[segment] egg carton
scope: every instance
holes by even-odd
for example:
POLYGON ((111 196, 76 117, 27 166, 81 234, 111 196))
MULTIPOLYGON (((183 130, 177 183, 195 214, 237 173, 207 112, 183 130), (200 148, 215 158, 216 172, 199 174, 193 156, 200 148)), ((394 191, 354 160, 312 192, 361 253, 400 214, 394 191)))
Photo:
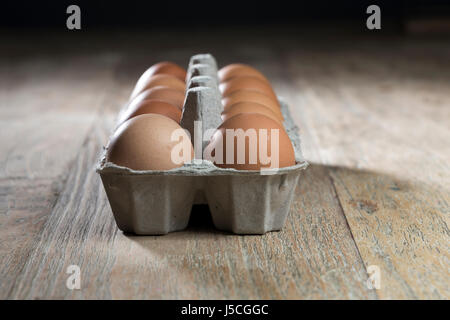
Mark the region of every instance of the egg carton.
MULTIPOLYGON (((201 155, 208 142, 194 144, 196 159, 178 168, 163 171, 151 170, 139 171, 116 165, 106 160, 107 147, 105 147, 96 169, 100 176, 118 227, 123 231, 141 235, 158 235, 185 229, 188 224, 193 204, 208 204, 214 225, 218 229, 239 234, 259 234, 282 229, 288 214, 300 173, 308 165, 302 156, 298 128, 294 123, 285 102, 279 98, 285 129, 292 142, 295 151, 296 165, 277 169, 273 171, 248 171, 217 167, 210 161, 201 159, 201 155)), ((221 123, 221 113, 223 109, 219 87, 216 58, 209 54, 200 54, 191 57, 187 72, 187 90, 181 122, 181 126, 190 132, 194 142, 209 129, 216 129, 221 123), (201 129, 196 121, 202 121, 201 129)))

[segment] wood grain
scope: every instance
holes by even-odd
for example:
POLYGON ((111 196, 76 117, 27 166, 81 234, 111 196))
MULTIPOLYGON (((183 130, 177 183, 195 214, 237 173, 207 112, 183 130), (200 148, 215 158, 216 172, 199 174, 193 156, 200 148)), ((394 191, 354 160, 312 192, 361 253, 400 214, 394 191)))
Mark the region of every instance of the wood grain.
POLYGON ((60 55, 42 56, 38 54, 29 58, 14 55, 3 57, 0 64, 0 124, 2 128, 0 135, 0 229, 0 276, 0 298, 8 297, 23 266, 28 258, 48 216, 50 215, 61 190, 66 183, 67 173, 96 117, 96 112, 111 83, 111 68, 117 60, 109 55, 101 55, 89 60, 82 56, 60 55))
MULTIPOLYGON (((366 266, 377 265, 381 271, 381 287, 377 292, 381 299, 429 298, 448 299, 450 295, 449 276, 449 234, 448 224, 450 180, 448 161, 450 157, 449 138, 450 100, 448 94, 450 88, 448 74, 439 71, 445 64, 440 51, 430 51, 426 57, 414 51, 408 51, 409 59, 373 47, 372 53, 355 51, 334 55, 332 64, 328 62, 327 55, 322 52, 302 56, 303 62, 298 64, 299 56, 292 52, 289 65, 297 85, 302 88, 301 93, 291 93, 291 99, 299 102, 300 112, 304 117, 303 126, 308 132, 317 153, 311 153, 314 160, 329 165, 329 171, 354 238, 366 266)), ((393 44, 393 52, 404 52, 405 47, 393 44)))
POLYGON ((426 298, 439 299, 448 299, 450 295, 450 288, 448 283, 449 273, 449 256, 448 204, 450 200, 448 193, 443 192, 437 188, 431 188, 419 182, 405 181, 375 172, 351 171, 343 168, 339 168, 332 171, 332 175, 337 191, 356 242, 366 264, 379 266, 381 271, 381 286, 379 292, 380 298, 391 299, 422 299, 426 298))
POLYGON ((308 299, 449 298, 449 233, 448 229, 449 197, 449 73, 445 59, 450 51, 449 46, 433 41, 385 39, 371 41, 343 39, 338 44, 283 31, 269 41, 266 33, 247 34, 243 32, 226 42, 206 33, 185 41, 183 33, 169 33, 162 36, 142 34, 92 37, 77 34, 74 39, 84 39, 76 49, 61 37, 57 51, 42 44, 32 53, 23 54, 24 43, 1 49, 5 59, 0 59, 0 120, 3 127, 0 140, 0 298, 23 299, 74 298, 215 299, 308 299), (126 101, 135 80, 148 65, 160 60, 171 60, 186 65, 189 55, 203 51, 213 52, 221 64, 240 61, 256 66, 270 78, 277 92, 285 98, 300 129, 305 157, 312 164, 301 177, 284 231, 258 236, 238 236, 215 231, 206 206, 195 207, 188 230, 158 237, 139 237, 118 232, 99 178, 93 170, 101 149, 106 142, 119 107, 126 101), (81 290, 68 290, 66 268, 73 263, 81 267, 81 290), (367 287, 369 265, 378 265, 381 271, 381 288, 375 291, 367 287))

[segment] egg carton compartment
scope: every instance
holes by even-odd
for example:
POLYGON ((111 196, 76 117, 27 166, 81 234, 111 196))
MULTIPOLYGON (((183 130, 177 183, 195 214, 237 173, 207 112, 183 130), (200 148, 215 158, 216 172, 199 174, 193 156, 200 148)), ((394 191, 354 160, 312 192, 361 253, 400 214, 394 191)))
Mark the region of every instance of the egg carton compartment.
POLYGON ((188 224, 193 204, 208 204, 214 225, 218 229, 239 234, 259 234, 282 229, 288 214, 301 171, 308 166, 302 155, 298 128, 293 121, 286 103, 279 98, 285 129, 294 147, 296 163, 295 165, 274 170, 248 171, 217 167, 211 161, 200 159, 208 141, 203 141, 203 134, 209 129, 215 129, 221 124, 222 96, 218 88, 217 63, 211 54, 202 54, 191 57, 187 72, 187 87, 181 124, 191 135, 191 140, 201 139, 202 143, 194 145, 196 159, 178 168, 163 171, 153 170, 140 171, 116 165, 106 160, 107 147, 105 147, 96 169, 100 176, 118 227, 123 231, 143 235, 157 235, 185 229, 188 224), (201 128, 195 129, 196 121, 201 121, 201 128))

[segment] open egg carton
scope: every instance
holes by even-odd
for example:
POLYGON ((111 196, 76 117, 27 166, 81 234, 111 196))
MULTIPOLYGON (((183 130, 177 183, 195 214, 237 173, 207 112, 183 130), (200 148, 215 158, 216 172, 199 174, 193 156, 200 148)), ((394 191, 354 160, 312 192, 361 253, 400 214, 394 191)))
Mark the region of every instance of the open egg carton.
MULTIPOLYGON (((238 170, 218 167, 208 160, 198 159, 209 141, 204 141, 198 145, 194 144, 196 159, 178 168, 164 171, 145 170, 139 171, 116 165, 106 160, 107 146, 97 166, 97 171, 100 175, 113 213, 118 226, 122 231, 143 235, 158 235, 185 229, 188 224, 193 204, 208 204, 214 225, 218 229, 240 234, 259 234, 282 229, 289 211, 295 190, 301 171, 307 167, 307 163, 302 156, 297 126, 293 122, 286 104, 283 100, 279 99, 282 113, 284 117, 284 127, 294 147, 296 164, 292 166, 277 169, 271 172, 238 170)), ((205 130, 217 128, 222 122, 221 115, 223 109, 221 93, 219 89, 218 70, 215 58, 209 54, 200 54, 191 57, 187 72, 187 86, 181 124, 184 129, 188 130, 193 140, 198 139, 202 141, 205 130), (201 130, 194 130, 196 120, 202 122, 201 130)))

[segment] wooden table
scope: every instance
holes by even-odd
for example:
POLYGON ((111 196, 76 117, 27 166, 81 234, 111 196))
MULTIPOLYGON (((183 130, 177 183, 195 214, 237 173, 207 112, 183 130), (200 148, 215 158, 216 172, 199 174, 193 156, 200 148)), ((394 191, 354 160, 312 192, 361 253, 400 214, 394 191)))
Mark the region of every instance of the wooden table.
POLYGON ((450 173, 450 42, 436 39, 366 36, 338 38, 325 34, 313 37, 298 30, 284 30, 226 33, 219 30, 215 33, 198 32, 192 35, 170 32, 88 34, 84 32, 3 35, 0 47, 0 283, 0 298, 63 299, 123 298, 262 299, 448 299, 450 295, 449 253, 450 173), (215 231, 206 208, 197 209, 187 230, 163 236, 142 237, 123 234, 116 226, 100 180, 94 169, 98 156, 110 133, 118 110, 126 101, 138 76, 150 65, 161 60, 171 60, 186 66, 190 54, 212 52, 221 65, 236 61, 250 63, 267 75, 279 95, 285 97, 301 130, 303 152, 310 166, 301 176, 285 229, 260 236, 239 236, 215 231), (68 265, 79 265, 81 273, 81 290, 69 290, 66 286, 68 265), (368 287, 368 273, 375 277, 378 269, 380 277, 379 290, 368 287))

